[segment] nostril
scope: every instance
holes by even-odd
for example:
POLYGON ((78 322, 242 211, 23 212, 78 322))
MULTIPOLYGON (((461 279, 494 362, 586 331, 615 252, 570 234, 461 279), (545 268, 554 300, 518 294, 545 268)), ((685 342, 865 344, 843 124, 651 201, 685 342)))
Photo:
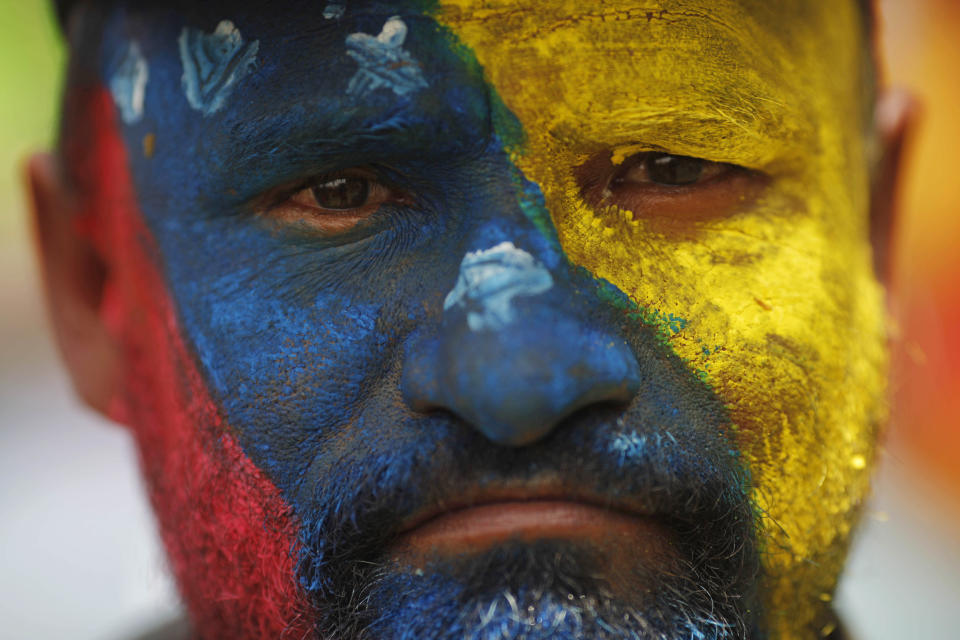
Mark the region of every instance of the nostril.
POLYGON ((408 354, 401 382, 403 397, 411 409, 423 413, 446 411, 457 416, 481 432, 492 441, 507 446, 524 446, 542 439, 570 416, 588 407, 625 406, 639 390, 639 368, 631 349, 624 341, 586 326, 575 318, 546 308, 540 312, 534 312, 507 332, 472 331, 465 322, 444 326, 435 339, 422 342, 408 354))
POLYGON ((497 417, 502 428, 497 428, 498 421, 494 420, 479 429, 489 438, 499 444, 507 446, 526 446, 542 440, 568 423, 584 421, 595 415, 615 413, 621 413, 635 395, 621 385, 616 388, 610 388, 608 393, 601 391, 592 391, 577 398, 563 409, 555 410, 551 407, 544 407, 540 410, 526 408, 516 412, 511 412, 509 407, 503 407, 497 417))
POLYGON ((442 318, 435 331, 410 341, 401 381, 403 397, 410 409, 420 412, 446 411, 456 415, 498 444, 523 447, 544 437, 569 416, 591 405, 627 404, 639 390, 639 367, 631 346, 611 329, 617 319, 605 312, 602 300, 593 294, 597 283, 581 274, 548 269, 543 261, 507 240, 481 250, 468 252, 463 258, 456 283, 444 299, 442 318))

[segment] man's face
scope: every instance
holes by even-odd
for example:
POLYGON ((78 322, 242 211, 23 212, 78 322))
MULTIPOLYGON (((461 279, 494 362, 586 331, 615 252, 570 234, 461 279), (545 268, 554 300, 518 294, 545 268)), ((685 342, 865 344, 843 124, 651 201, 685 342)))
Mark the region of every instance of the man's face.
POLYGON ((283 627, 368 637, 734 637, 749 630, 801 636, 822 623, 871 466, 876 428, 883 420, 884 337, 880 290, 872 275, 866 221, 868 183, 859 20, 853 3, 697 1, 642 7, 627 0, 600 3, 425 1, 285 4, 282 12, 259 3, 203 3, 200 9, 116 12, 105 27, 101 70, 117 113, 105 131, 123 143, 101 179, 122 203, 114 251, 118 285, 104 303, 131 362, 114 411, 136 429, 166 542, 198 626, 254 635, 283 627))

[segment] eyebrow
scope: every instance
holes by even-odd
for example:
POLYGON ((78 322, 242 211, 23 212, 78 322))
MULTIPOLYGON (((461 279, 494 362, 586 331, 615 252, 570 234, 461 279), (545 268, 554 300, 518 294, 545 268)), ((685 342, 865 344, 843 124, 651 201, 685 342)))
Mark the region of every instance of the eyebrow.
MULTIPOLYGON (((656 34, 651 28, 651 12, 620 7, 616 1, 576 19, 562 12, 543 11, 543 19, 515 20, 514 12, 533 16, 536 9, 510 9, 510 20, 530 28, 530 33, 512 36, 514 40, 524 41, 571 28, 570 42, 585 43, 585 61, 590 64, 592 56, 609 56, 612 50, 621 51, 629 73, 630 65, 661 65, 666 73, 638 75, 654 84, 637 86, 633 96, 622 80, 607 80, 608 87, 618 85, 602 98, 577 107, 575 129, 550 131, 555 141, 583 140, 586 152, 601 147, 640 145, 665 149, 678 154, 695 156, 759 169, 781 161, 799 162, 818 141, 818 124, 803 92, 804 80, 797 81, 781 54, 790 52, 790 44, 762 24, 748 11, 739 11, 737 0, 731 0, 721 14, 707 10, 675 13, 658 25, 656 34), (593 40, 583 39, 577 25, 588 22, 635 25, 627 34, 625 26, 610 32, 621 49, 595 49, 593 40)), ((479 22, 481 17, 449 13, 455 31, 467 22, 479 22)), ((481 50, 499 50, 499 43, 474 36, 481 50)), ((494 9, 482 16, 482 21, 504 20, 505 10, 494 9)), ((616 76, 615 66, 607 68, 593 67, 597 78, 616 76)), ((589 88, 571 85, 564 88, 574 92, 590 92, 589 88)), ((576 64, 576 52, 564 64, 576 64)), ((705 1, 691 6, 711 6, 705 1)), ((550 43, 564 40, 556 36, 550 43)))
POLYGON ((462 116, 458 121, 448 104, 433 114, 409 104, 378 113, 320 113, 303 105, 294 105, 272 115, 238 123, 229 131, 227 142, 219 153, 230 160, 221 166, 220 173, 241 175, 245 192, 251 194, 306 175, 371 163, 414 158, 419 160, 441 162, 451 157, 478 151, 490 143, 492 132, 489 115, 486 122, 466 122, 462 116))
POLYGON ((796 157, 809 147, 813 132, 807 116, 772 99, 756 95, 749 101, 745 100, 739 105, 712 101, 706 94, 706 100, 688 101, 678 99, 669 107, 624 108, 610 111, 607 115, 618 123, 615 130, 620 140, 635 140, 636 144, 659 148, 681 155, 687 155, 759 169, 773 162, 796 157))
MULTIPOLYGON (((589 106, 590 111, 579 113, 578 133, 591 146, 612 148, 616 156, 618 147, 636 146, 636 150, 659 150, 762 170, 776 164, 794 164, 810 154, 811 147, 818 144, 818 127, 801 83, 791 83, 778 73, 778 61, 761 60, 742 70, 735 68, 726 74, 722 62, 715 62, 695 75, 695 83, 684 77, 666 76, 666 81, 638 88, 634 95, 615 88, 606 104, 593 102, 589 106)), ((680 65, 698 64, 699 55, 694 55, 680 65)), ((735 62, 743 56, 733 56, 735 62)))

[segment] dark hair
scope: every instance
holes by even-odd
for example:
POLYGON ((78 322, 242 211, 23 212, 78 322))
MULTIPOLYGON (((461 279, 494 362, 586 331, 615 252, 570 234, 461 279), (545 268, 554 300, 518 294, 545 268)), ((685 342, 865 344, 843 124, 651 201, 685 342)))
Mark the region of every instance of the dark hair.
MULTIPOLYGON (((864 26, 864 33, 870 34, 871 42, 874 38, 875 21, 875 0, 857 0, 864 26)), ((61 25, 65 25, 70 11, 75 4, 77 4, 78 0, 54 0, 55 10, 59 21, 61 25)))

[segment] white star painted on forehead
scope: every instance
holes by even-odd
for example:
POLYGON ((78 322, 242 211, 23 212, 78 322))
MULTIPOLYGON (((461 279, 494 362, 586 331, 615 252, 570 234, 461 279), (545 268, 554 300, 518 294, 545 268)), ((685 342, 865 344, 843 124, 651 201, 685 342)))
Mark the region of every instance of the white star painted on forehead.
POLYGON ((256 60, 260 41, 245 44, 239 31, 230 20, 223 20, 217 26, 213 33, 207 34, 195 28, 185 27, 178 39, 179 52, 183 68, 182 85, 190 106, 208 116, 222 109, 237 83, 249 73, 256 60))
POLYGON ((406 24, 398 17, 394 15, 385 22, 379 35, 375 36, 363 33, 349 34, 346 39, 347 54, 357 62, 359 67, 347 86, 348 95, 359 95, 384 87, 391 89, 396 95, 404 96, 427 86, 419 64, 408 51, 402 48, 408 32, 406 24))
POLYGON ((342 17, 345 11, 345 6, 341 3, 328 3, 324 9, 323 13, 323 17, 328 20, 333 19, 338 19, 342 17))

